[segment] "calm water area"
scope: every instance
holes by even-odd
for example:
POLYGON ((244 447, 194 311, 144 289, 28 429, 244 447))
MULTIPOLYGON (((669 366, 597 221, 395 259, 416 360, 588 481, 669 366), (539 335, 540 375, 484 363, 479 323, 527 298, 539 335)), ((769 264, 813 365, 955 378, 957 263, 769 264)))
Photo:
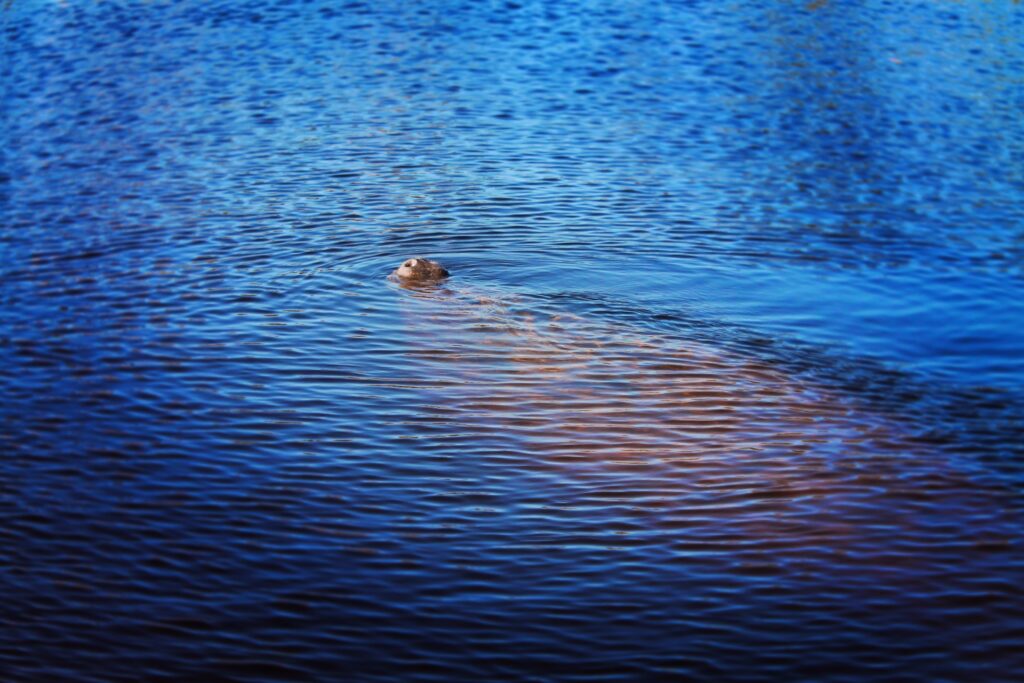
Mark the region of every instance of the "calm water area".
POLYGON ((253 681, 1024 681, 1024 6, 1011 1, 398 1, 111 2, 11 0, 0 5, 0 679, 6 682, 253 681), (403 288, 386 277, 404 258, 438 258, 453 274, 439 287, 403 288))

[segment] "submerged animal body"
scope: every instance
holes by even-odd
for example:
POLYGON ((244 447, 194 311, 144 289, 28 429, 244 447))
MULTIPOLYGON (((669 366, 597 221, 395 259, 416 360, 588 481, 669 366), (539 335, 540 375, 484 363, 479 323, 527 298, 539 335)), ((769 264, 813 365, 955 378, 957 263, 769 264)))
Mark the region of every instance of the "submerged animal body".
POLYGON ((771 454, 766 462, 772 467, 781 453, 803 462, 810 455, 823 458, 837 438, 847 443, 848 453, 898 443, 905 454, 915 450, 899 426, 872 412, 858 409, 854 399, 745 354, 727 354, 703 342, 681 339, 538 306, 511 296, 471 286, 455 288, 429 288, 414 292, 407 309, 413 356, 435 367, 428 375, 430 387, 440 377, 445 378, 436 403, 458 414, 461 421, 488 434, 498 426, 505 435, 525 428, 531 448, 571 459, 583 452, 643 457, 659 452, 685 460, 717 455, 749 464, 761 454, 771 454))
POLYGON ((447 278, 451 274, 439 263, 429 259, 417 257, 405 260, 392 274, 400 283, 417 285, 436 284, 447 278))
POLYGON ((611 450, 619 454, 660 450, 690 457, 736 453, 789 452, 800 458, 816 444, 824 450, 839 434, 856 448, 880 438, 898 442, 906 435, 879 415, 854 409, 852 399, 745 354, 729 355, 703 342, 680 340, 618 324, 545 309, 478 286, 432 287, 450 274, 441 264, 422 257, 405 260, 391 276, 412 291, 409 330, 415 330, 413 354, 438 366, 432 377, 446 377, 442 403, 466 416, 485 414, 485 429, 511 420, 515 425, 529 425, 532 436, 545 435, 534 446, 547 449, 560 442, 571 452, 583 445, 592 450, 611 450))
POLYGON ((900 593, 906 588, 887 565, 844 560, 861 553, 900 557, 900 575, 913 577, 912 563, 936 561, 926 555, 906 552, 906 540, 934 532, 916 520, 942 515, 947 499, 921 500, 920 482, 957 480, 956 490, 971 491, 976 485, 918 436, 914 420, 874 410, 865 398, 816 381, 812 374, 792 374, 754 346, 723 346, 565 310, 563 300, 524 296, 461 281, 458 287, 411 288, 402 295, 407 362, 394 390, 404 392, 401 424, 424 452, 457 453, 473 463, 460 472, 498 472, 503 482, 513 473, 558 490, 558 505, 584 512, 567 528, 581 534, 577 520, 612 509, 629 510, 629 523, 607 533, 629 551, 649 544, 690 560, 709 552, 734 566, 768 568, 802 556, 809 541, 840 558, 823 565, 875 580, 892 580, 892 589, 900 593))

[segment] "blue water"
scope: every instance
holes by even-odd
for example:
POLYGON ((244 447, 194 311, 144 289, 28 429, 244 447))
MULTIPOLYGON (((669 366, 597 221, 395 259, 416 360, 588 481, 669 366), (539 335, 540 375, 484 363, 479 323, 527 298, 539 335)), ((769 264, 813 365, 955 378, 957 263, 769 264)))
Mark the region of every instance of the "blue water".
POLYGON ((1020 681, 1024 624, 1024 466, 1024 20, 1017 2, 391 2, 13 2, 0 8, 0 592, 0 667, 5 681, 488 681, 493 680, 1020 681), (409 256, 438 258, 454 275, 436 288, 404 289, 385 277, 409 256))

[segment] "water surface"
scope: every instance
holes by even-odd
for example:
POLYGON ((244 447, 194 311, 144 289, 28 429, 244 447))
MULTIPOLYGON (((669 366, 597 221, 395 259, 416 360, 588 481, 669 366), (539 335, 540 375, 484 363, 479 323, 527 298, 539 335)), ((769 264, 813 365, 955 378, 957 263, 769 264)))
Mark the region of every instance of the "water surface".
POLYGON ((1023 452, 1024 38, 1018 3, 640 3, 281 2, 12 2, 0 12, 0 391, 0 513, 0 661, 9 681, 534 680, 1015 680, 1023 669, 1023 452), (438 257, 455 274, 443 287, 409 291, 384 278, 404 257, 438 257))

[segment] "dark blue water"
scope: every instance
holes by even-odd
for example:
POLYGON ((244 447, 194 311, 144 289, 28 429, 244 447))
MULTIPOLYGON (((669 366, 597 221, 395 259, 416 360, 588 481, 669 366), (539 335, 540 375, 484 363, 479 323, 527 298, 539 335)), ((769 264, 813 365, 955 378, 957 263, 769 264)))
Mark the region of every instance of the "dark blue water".
POLYGON ((0 9, 0 592, 0 667, 5 681, 490 681, 494 680, 1013 681, 1024 675, 1024 502, 1024 19, 1016 2, 650 2, 13 2, 0 9), (439 258, 454 274, 443 287, 408 290, 385 279, 405 257, 439 258))

